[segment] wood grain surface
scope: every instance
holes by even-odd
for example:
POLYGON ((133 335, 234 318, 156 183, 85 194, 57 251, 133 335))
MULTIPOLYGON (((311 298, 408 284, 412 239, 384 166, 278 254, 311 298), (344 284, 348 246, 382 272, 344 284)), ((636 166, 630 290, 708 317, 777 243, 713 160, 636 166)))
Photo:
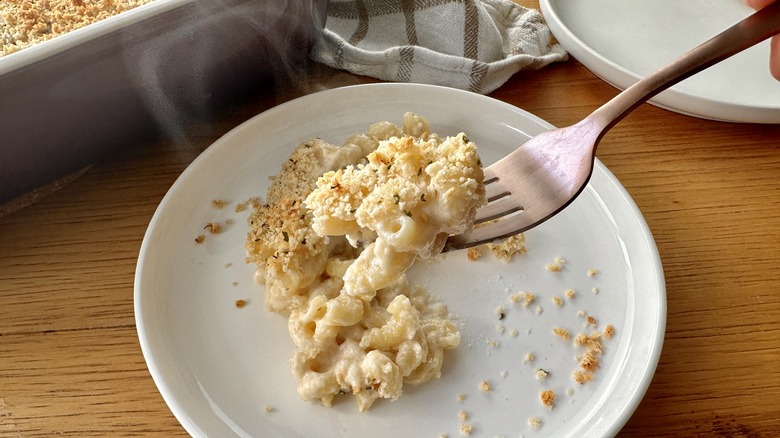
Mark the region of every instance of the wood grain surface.
MULTIPOLYGON (((626 187, 643 213, 658 244, 668 287, 667 335, 657 372, 646 396, 620 435, 628 437, 780 437, 780 125, 735 124, 707 121, 644 105, 615 127, 601 145, 598 156, 626 187)), ((163 401, 148 372, 138 342, 133 315, 133 277, 141 241, 154 210, 177 176, 208 146, 227 131, 260 112, 290 98, 320 89, 372 80, 313 65, 303 87, 266 93, 230 107, 213 120, 188 123, 181 135, 147 142, 100 160, 69 184, 31 205, 0 218, 0 437, 98 436, 183 436, 187 435, 163 401)), ((558 126, 574 123, 617 93, 573 59, 536 71, 520 72, 491 96, 529 111, 558 126)))

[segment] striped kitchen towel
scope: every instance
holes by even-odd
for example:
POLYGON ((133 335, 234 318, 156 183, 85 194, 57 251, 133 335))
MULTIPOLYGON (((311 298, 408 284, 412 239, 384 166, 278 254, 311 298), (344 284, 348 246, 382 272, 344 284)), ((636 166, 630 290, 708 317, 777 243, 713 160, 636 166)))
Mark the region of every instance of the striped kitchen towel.
POLYGON ((449 86, 485 94, 492 92, 519 70, 541 68, 552 62, 565 60, 567 55, 563 48, 552 40, 552 36, 539 11, 523 7, 509 0, 329 0, 325 30, 311 51, 311 58, 329 66, 388 81, 424 83, 449 86))

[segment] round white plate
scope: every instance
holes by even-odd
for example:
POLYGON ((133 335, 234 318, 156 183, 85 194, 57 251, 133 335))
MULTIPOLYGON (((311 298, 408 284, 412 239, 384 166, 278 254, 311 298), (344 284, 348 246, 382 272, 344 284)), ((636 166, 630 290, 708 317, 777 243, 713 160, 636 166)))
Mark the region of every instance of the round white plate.
MULTIPOLYGON (((559 0, 540 0, 541 9, 548 25, 555 36, 567 51, 595 74, 619 89, 624 89, 679 56, 746 17, 754 11, 741 0, 704 0, 690 1, 668 0, 595 0, 581 1, 559 0)), ((708 119, 736 122, 780 123, 780 83, 771 76, 768 67, 769 42, 765 41, 673 86, 652 99, 651 103, 680 113, 708 119)))
POLYGON ((275 174, 297 144, 316 136, 341 144, 350 133, 364 132, 371 122, 389 120, 399 123, 405 110, 426 116, 435 132, 450 136, 464 130, 479 146, 483 160, 489 164, 550 125, 528 113, 490 98, 453 89, 423 85, 377 84, 323 91, 283 104, 244 123, 213 144, 177 179, 154 215, 141 247, 135 282, 135 310, 140 342, 150 371, 165 401, 188 432, 197 437, 264 436, 368 437, 460 435, 459 411, 466 411, 473 436, 612 436, 623 426, 643 396, 656 367, 663 340, 666 312, 663 274, 654 241, 638 209, 615 177, 598 162, 591 185, 565 212, 527 234, 528 253, 507 264, 487 255, 477 261, 468 261, 464 252, 454 252, 415 266, 409 276, 447 303, 462 333, 462 346, 446 355, 442 378, 417 387, 406 386, 404 395, 396 402, 381 400, 363 414, 348 396, 328 408, 299 400, 287 360, 293 351, 284 317, 265 312, 261 287, 252 283, 253 268, 243 262, 247 212, 235 213, 234 206, 252 196, 264 196, 270 176, 275 174), (586 330, 579 309, 597 318, 599 329, 612 323, 617 335, 606 341, 601 365, 593 380, 581 386, 571 379, 580 349, 552 334, 552 327, 564 327, 575 333, 586 330), (538 301, 527 309, 510 302, 509 296, 521 290, 535 292, 538 301), (208 222, 221 222, 225 229, 197 245, 194 240, 208 222), (559 395, 552 411, 540 404, 539 392, 551 388, 559 395), (561 272, 550 272, 544 267, 560 256, 567 260, 561 272), (544 382, 533 377, 539 367, 551 372, 544 382), (215 209, 210 204, 215 198, 231 202, 225 208, 215 209), (544 423, 537 431, 527 424, 533 416, 544 423), (553 294, 566 300, 561 308, 552 303, 553 294), (478 387, 485 379, 493 389, 485 393, 478 387), (564 291, 571 288, 577 293, 574 299, 565 298, 564 291), (536 356, 534 363, 523 363, 528 352, 536 356), (233 303, 244 298, 249 304, 239 309, 233 303), (599 269, 596 276, 585 275, 589 268, 599 269), (496 312, 505 307, 502 321, 496 312))

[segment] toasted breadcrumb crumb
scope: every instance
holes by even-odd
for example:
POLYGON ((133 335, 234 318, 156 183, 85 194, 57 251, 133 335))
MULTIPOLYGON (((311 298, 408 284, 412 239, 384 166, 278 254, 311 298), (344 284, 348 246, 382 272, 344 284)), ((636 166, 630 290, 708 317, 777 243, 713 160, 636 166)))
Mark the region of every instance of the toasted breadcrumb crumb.
POLYGON ((578 310, 577 315, 579 317, 584 317, 586 316, 586 312, 583 310, 578 310))
POLYGON ((534 302, 536 298, 535 294, 528 292, 522 291, 518 293, 518 301, 522 306, 523 307, 528 307, 534 302))
POLYGON ((489 383, 485 380, 482 380, 479 385, 481 390, 484 392, 489 392, 491 391, 491 387, 489 383))
POLYGON ((566 329, 558 327, 553 328, 553 330, 554 334, 562 339, 567 340, 570 338, 569 331, 566 329))
POLYGON ((511 236, 500 243, 496 244, 490 243, 486 245, 496 258, 507 263, 511 261, 514 255, 527 253, 526 247, 524 246, 525 238, 524 234, 521 233, 516 235, 511 236))
POLYGON ((562 258, 560 257, 556 257, 555 261, 552 263, 546 265, 545 267, 548 271, 553 272, 557 272, 561 271, 562 268, 566 261, 562 258))
POLYGON ((465 436, 467 436, 471 434, 472 430, 472 426, 469 424, 463 423, 460 428, 460 433, 465 436))
POLYGON ((535 312, 537 315, 542 313, 543 311, 542 307, 537 305, 535 309, 535 312))
POLYGON ((201 234, 195 238, 195 242, 198 244, 199 244, 203 243, 205 239, 205 235, 201 234))
POLYGON ((529 352, 527 352, 524 357, 524 361, 525 363, 532 362, 535 360, 535 356, 533 353, 529 352))
POLYGON ((466 395, 461 393, 456 396, 456 398, 459 402, 463 402, 466 398, 466 395))
POLYGON ((576 293, 573 289, 569 289, 565 291, 565 293, 566 297, 570 299, 574 299, 576 295, 576 293))
POLYGON ((510 331, 510 335, 513 337, 517 337, 519 334, 518 330, 514 329, 513 329, 510 331))
POLYGON ((461 410, 460 412, 459 410, 458 416, 461 421, 464 422, 468 419, 468 414, 465 410, 461 410))
POLYGON ((474 261, 479 260, 482 256, 482 252, 480 248, 478 247, 472 247, 467 249, 467 258, 472 261, 474 261))
POLYGON ((537 417, 533 417, 528 419, 528 424, 535 429, 539 429, 542 425, 542 420, 537 417))
POLYGON ((216 209, 222 209, 227 203, 226 201, 219 199, 215 199, 211 201, 211 206, 216 209))
POLYGON ((614 335, 615 331, 613 326, 609 324, 605 326, 603 333, 604 338, 609 339, 611 339, 614 335))
POLYGON ((572 388, 568 388, 566 389, 566 393, 568 396, 572 396, 574 392, 572 388))
POLYGON ((588 269, 586 273, 588 277, 592 277, 598 274, 598 270, 594 269, 590 268, 592 269, 588 269))
POLYGON ((235 307, 240 308, 242 308, 246 306, 247 305, 247 301, 243 299, 239 299, 235 301, 235 307))
POLYGON ((579 370, 575 370, 572 375, 573 379, 580 385, 584 384, 589 381, 592 380, 592 374, 583 372, 579 370))
POLYGON ((540 399, 543 405, 549 408, 553 408, 554 404, 554 401, 556 396, 554 391, 552 390, 545 390, 540 393, 540 399))
POLYGON ((593 294, 597 294, 599 293, 599 289, 597 287, 593 287, 595 288, 591 288, 593 289, 591 290, 593 294))
POLYGON ((216 222, 210 222, 203 228, 207 230, 212 234, 217 234, 221 232, 222 228, 220 224, 216 222))
POLYGON ((552 298, 552 302, 557 306, 563 306, 564 302, 562 301, 564 300, 557 296, 553 296, 552 298))
POLYGON ((264 409, 266 413, 270 413, 275 411, 274 407, 270 405, 265 405, 264 409))
POLYGON ((574 339, 574 344, 578 346, 585 346, 586 350, 584 354, 576 358, 582 371, 577 369, 572 375, 574 379, 577 383, 582 384, 592 379, 594 372, 600 367, 600 362, 598 358, 603 352, 603 345, 601 341, 602 335, 600 332, 594 332, 589 335, 581 333, 577 334, 574 339))
POLYGON ((492 340, 488 342, 491 347, 497 347, 499 346, 499 342, 496 340, 492 340))
POLYGON ((580 365, 586 372, 592 372, 599 368, 599 361, 594 355, 590 353, 586 353, 581 360, 580 365))
POLYGON ((587 325, 595 326, 597 325, 597 321, 596 320, 594 317, 589 315, 589 316, 586 317, 586 321, 587 325))
POLYGON ((541 368, 536 370, 535 375, 536 379, 539 380, 543 380, 547 379, 550 373, 549 372, 541 368))

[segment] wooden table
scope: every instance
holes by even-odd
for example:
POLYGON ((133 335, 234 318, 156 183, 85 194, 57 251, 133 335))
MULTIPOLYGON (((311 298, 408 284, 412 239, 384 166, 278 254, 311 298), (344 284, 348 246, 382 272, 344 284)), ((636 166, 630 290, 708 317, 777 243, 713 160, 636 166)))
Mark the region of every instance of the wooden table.
MULTIPOLYGON (((668 318, 666 339, 658 370, 646 396, 621 436, 780 437, 780 126, 720 123, 695 119, 646 105, 624 120, 605 138, 599 150, 600 159, 616 174, 639 205, 656 239, 665 270, 668 290, 668 318)), ((228 109, 214 121, 193 123, 186 127, 186 138, 151 141, 102 160, 64 188, 23 209, 0 218, 0 437, 72 436, 187 435, 162 400, 146 368, 138 342, 133 316, 133 276, 142 237, 156 207, 175 179, 197 155, 228 130, 261 111, 313 88, 309 87, 256 98, 228 109)), ((560 126, 571 124, 617 93, 573 59, 536 71, 520 72, 492 96, 514 104, 560 126)), ((322 88, 372 81, 318 66, 312 74, 322 88)))

